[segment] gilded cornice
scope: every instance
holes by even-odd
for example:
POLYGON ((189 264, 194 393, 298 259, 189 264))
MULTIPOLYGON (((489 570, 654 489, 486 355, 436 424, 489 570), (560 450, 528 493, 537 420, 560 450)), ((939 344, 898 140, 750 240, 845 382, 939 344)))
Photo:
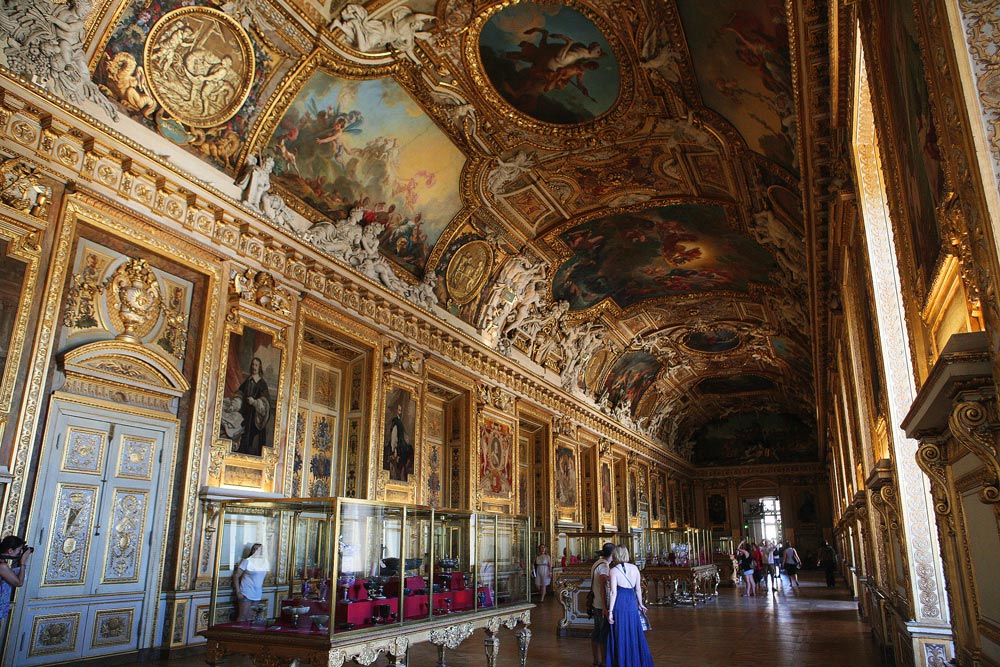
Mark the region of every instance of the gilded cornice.
POLYGON ((824 463, 802 463, 796 464, 755 465, 703 468, 699 469, 693 474, 693 479, 702 480, 712 480, 730 478, 758 476, 766 476, 770 478, 813 477, 818 481, 826 478, 826 469, 824 463))
POLYGON ((396 334, 423 351, 441 356, 507 389, 518 397, 574 419, 581 427, 612 439, 653 462, 690 473, 691 465, 653 442, 623 428, 597 410, 519 368, 474 337, 465 326, 437 320, 363 276, 350 272, 311 247, 288 235, 207 182, 191 176, 121 134, 100 125, 89 115, 33 87, 14 95, 10 85, 28 86, 0 71, 0 85, 6 84, 0 103, 0 134, 21 154, 33 156, 47 173, 59 180, 82 183, 121 204, 167 224, 174 231, 216 252, 218 261, 232 258, 280 276, 282 283, 368 320, 383 330, 396 334), (30 140, 12 135, 12 129, 19 120, 34 134, 30 140))

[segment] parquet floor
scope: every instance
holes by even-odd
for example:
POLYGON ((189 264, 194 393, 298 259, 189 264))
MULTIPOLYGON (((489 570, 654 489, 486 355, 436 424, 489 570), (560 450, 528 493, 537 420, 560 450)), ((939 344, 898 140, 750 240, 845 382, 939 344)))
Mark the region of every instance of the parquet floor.
MULTIPOLYGON (((800 589, 790 589, 786 580, 782 590, 753 598, 743 598, 736 589, 721 589, 718 600, 693 608, 650 608, 650 620, 654 630, 647 634, 656 665, 748 667, 754 665, 769 667, 876 667, 881 664, 878 652, 867 625, 859 620, 857 606, 842 583, 835 589, 825 588, 821 573, 807 573, 803 575, 800 589)), ((589 667, 592 663, 589 639, 556 638, 556 626, 562 611, 552 595, 532 612, 532 639, 528 655, 529 667, 589 667)), ((486 661, 480 631, 447 656, 450 667, 485 667, 486 661)), ((409 661, 410 667, 434 667, 437 659, 436 648, 428 644, 412 647, 409 661)), ((502 631, 499 667, 518 666, 517 643, 512 634, 502 631)), ((205 663, 199 654, 182 658, 130 664, 145 667, 203 667, 205 663)), ((251 663, 235 657, 227 661, 228 667, 243 667, 251 663)))

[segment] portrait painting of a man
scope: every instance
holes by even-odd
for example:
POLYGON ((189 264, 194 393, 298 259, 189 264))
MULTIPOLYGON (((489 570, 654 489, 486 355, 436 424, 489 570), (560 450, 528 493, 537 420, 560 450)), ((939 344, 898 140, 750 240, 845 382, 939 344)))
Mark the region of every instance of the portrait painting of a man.
POLYGON ((409 391, 397 386, 387 394, 385 406, 385 428, 382 463, 382 469, 388 471, 390 480, 405 482, 413 472, 414 464, 414 444, 412 439, 415 427, 416 405, 409 391))
POLYGON ((229 347, 219 436, 233 441, 233 453, 261 456, 263 448, 274 445, 275 412, 276 398, 281 362, 281 351, 273 347, 271 335, 245 326, 242 334, 231 333, 229 347))

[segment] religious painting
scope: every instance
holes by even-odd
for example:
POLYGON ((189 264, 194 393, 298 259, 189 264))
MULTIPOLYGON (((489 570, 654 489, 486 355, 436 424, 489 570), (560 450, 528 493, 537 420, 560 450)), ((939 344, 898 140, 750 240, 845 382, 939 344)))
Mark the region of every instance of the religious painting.
POLYGON ((741 340, 737 332, 724 326, 703 331, 693 331, 683 335, 682 344, 692 350, 705 353, 713 354, 731 351, 740 345, 741 340))
POLYGON ((225 374, 219 437, 232 441, 232 453, 261 457, 263 448, 274 446, 276 400, 281 372, 282 351, 274 346, 273 335, 244 325, 242 333, 230 332, 225 374))
POLYGON ((718 112, 735 126, 750 147, 785 168, 797 173, 797 129, 791 60, 784 2, 780 0, 764 0, 755 4, 737 0, 678 0, 677 5, 704 105, 718 112))
POLYGON ((600 472, 600 484, 601 506, 601 511, 605 513, 609 513, 613 511, 612 500, 612 480, 611 467, 608 462, 602 462, 600 472))
POLYGON ((661 362, 655 357, 646 352, 632 352, 622 355, 614 365, 605 381, 604 396, 611 405, 617 406, 626 401, 634 408, 648 389, 653 383, 662 368, 661 362))
POLYGON ((707 499, 707 508, 708 520, 710 527, 725 527, 727 520, 727 506, 725 494, 717 493, 710 493, 707 499))
POLYGON ((576 453, 573 448, 565 446, 558 446, 555 453, 556 481, 556 494, 558 505, 565 507, 577 507, 577 478, 576 453))
POLYGON ((730 228, 725 211, 721 206, 704 204, 674 204, 594 218, 559 234, 557 238, 569 249, 569 258, 556 270, 552 287, 554 299, 569 301, 571 310, 584 310, 610 297, 621 309, 648 299, 718 291, 747 292, 751 283, 766 284, 772 282, 769 275, 776 267, 774 258, 756 242, 730 228))
POLYGON ((384 430, 382 464, 382 470, 388 471, 390 481, 407 482, 414 469, 414 440, 417 406, 410 391, 402 387, 394 387, 386 393, 384 417, 384 430))
POLYGON ((508 497, 512 488, 513 480, 513 433, 510 425, 490 418, 484 418, 480 430, 480 483, 482 492, 492 495, 508 497))
POLYGON ((487 21, 479 35, 479 52, 485 74, 499 95, 517 111, 543 122, 565 125, 577 124, 595 119, 608 111, 617 100, 621 84, 618 62, 606 38, 593 22, 581 12, 565 6, 523 2, 504 7, 487 21))
POLYGON ((272 181, 334 221, 344 220, 352 207, 362 206, 365 211, 362 225, 378 224, 380 250, 412 273, 421 273, 433 247, 462 205, 458 187, 465 158, 402 87, 390 78, 362 81, 341 79, 322 71, 314 74, 292 102, 269 140, 268 150, 275 158, 272 181))
POLYGON ((816 457, 816 442, 815 423, 811 416, 791 413, 768 412, 748 409, 709 423, 697 430, 691 439, 693 450, 692 462, 696 465, 711 466, 749 465, 814 461, 816 457))
POLYGON ((776 389, 776 383, 768 378, 753 374, 742 374, 725 377, 720 376, 704 378, 697 383, 696 388, 702 394, 719 394, 723 395, 756 392, 776 389))
POLYGON ((883 0, 878 3, 885 28, 877 37, 876 56, 881 67, 884 83, 883 96, 892 102, 885 105, 894 135, 893 151, 885 151, 895 156, 901 181, 901 190, 898 194, 903 203, 909 224, 905 226, 909 231, 915 262, 924 291, 930 288, 941 244, 940 234, 936 221, 937 196, 945 190, 944 177, 924 70, 925 65, 920 46, 913 4, 899 0, 883 0))
POLYGON ((214 8, 193 6, 185 0, 137 0, 125 4, 122 15, 95 68, 94 79, 103 93, 133 119, 207 162, 232 174, 238 166, 236 162, 256 110, 260 107, 262 90, 280 63, 250 38, 246 30, 256 31, 260 22, 248 22, 246 28, 236 19, 214 8))

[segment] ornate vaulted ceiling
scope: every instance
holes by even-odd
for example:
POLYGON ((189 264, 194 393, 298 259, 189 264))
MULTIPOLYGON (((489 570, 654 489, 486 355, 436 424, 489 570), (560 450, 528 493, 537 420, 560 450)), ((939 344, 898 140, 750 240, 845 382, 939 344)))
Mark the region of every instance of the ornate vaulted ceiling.
POLYGON ((793 26, 781 0, 569 0, 562 2, 451 0, 328 5, 310 0, 185 0, 108 0, 88 14, 89 67, 102 94, 140 135, 162 138, 236 180, 251 162, 271 169, 271 193, 248 203, 277 226, 444 317, 442 310, 472 326, 487 344, 699 464, 802 461, 817 457, 805 217, 802 212, 800 86, 793 26), (382 260, 364 255, 365 238, 376 239, 382 260))

